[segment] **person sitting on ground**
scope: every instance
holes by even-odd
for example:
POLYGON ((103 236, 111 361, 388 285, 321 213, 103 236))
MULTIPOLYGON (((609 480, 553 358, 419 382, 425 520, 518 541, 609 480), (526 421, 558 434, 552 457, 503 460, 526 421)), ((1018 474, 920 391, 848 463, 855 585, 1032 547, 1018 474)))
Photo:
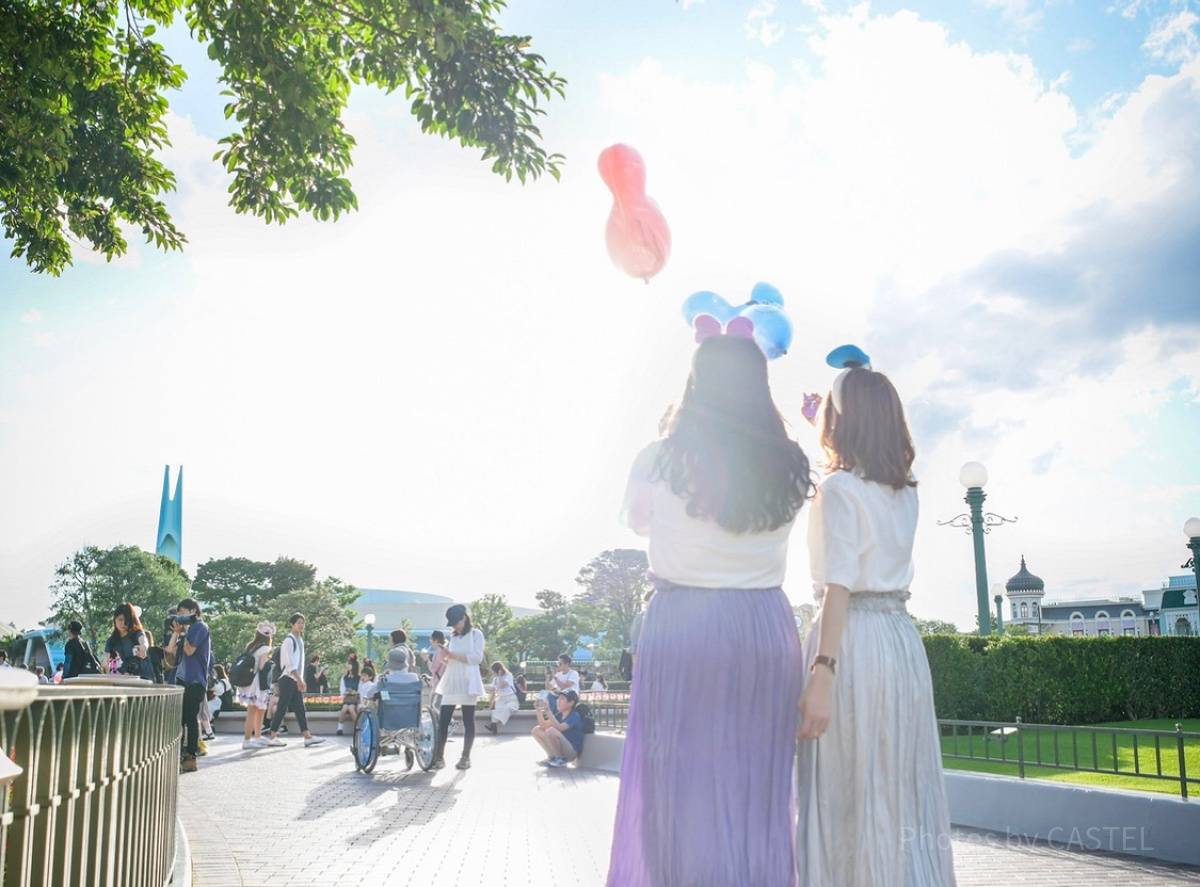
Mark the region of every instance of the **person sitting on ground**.
POLYGON ((568 690, 555 696, 557 709, 551 714, 548 706, 540 700, 536 708, 538 723, 532 730, 532 736, 550 757, 538 763, 545 766, 560 768, 577 759, 582 749, 584 736, 582 719, 575 709, 580 697, 574 690, 568 690))
POLYGON ((486 729, 494 734, 498 733, 499 726, 505 725, 513 713, 519 709, 519 703, 513 678, 501 661, 494 661, 490 667, 494 677, 488 689, 489 697, 492 707, 490 722, 486 725, 486 729))

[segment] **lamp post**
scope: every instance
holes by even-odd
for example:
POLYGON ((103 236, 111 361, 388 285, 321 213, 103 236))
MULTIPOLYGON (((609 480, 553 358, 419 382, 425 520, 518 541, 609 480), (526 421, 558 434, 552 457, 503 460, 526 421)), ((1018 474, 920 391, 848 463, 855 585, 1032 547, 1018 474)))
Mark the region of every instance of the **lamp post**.
POLYGON ((1200 615, 1200 517, 1190 517, 1184 524, 1184 534, 1189 540, 1187 544, 1192 553, 1192 557, 1181 567, 1186 568, 1190 566, 1194 573, 1198 612, 1200 615))
POLYGON ((996 611, 996 632, 998 636, 1003 636, 1004 632, 1002 611, 1004 586, 1000 583, 994 583, 992 586, 993 600, 996 611))
POLYGON ((367 638, 366 655, 366 659, 373 659, 372 646, 373 632, 376 619, 374 614, 369 613, 364 616, 363 620, 366 627, 367 638))
POLYGON ((984 637, 991 633, 988 599, 988 588, 983 534, 989 532, 991 527, 1017 520, 990 513, 982 513, 982 505, 986 498, 983 488, 987 481, 987 470, 980 462, 967 462, 960 469, 960 482, 966 489, 965 501, 970 509, 969 514, 961 514, 949 520, 937 522, 939 526, 947 525, 965 529, 973 535, 979 629, 979 634, 984 637))

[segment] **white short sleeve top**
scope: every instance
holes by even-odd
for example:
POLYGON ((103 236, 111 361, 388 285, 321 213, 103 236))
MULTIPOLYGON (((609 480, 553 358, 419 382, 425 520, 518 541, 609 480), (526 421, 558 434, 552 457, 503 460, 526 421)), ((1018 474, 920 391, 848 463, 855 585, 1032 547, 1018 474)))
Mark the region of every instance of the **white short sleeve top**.
POLYGON ((916 487, 898 489, 865 479, 850 471, 841 470, 829 475, 822 481, 809 518, 808 542, 812 578, 819 597, 827 584, 842 585, 850 591, 907 591, 914 574, 912 554, 919 509, 916 487))
POLYGON ((781 586, 785 578, 788 540, 794 521, 768 532, 732 533, 714 522, 688 516, 686 500, 672 492, 667 479, 653 479, 655 462, 662 445, 661 439, 650 444, 639 453, 632 467, 621 512, 621 520, 638 534, 650 537, 648 552, 650 568, 657 576, 680 585, 704 588, 769 588, 781 586))

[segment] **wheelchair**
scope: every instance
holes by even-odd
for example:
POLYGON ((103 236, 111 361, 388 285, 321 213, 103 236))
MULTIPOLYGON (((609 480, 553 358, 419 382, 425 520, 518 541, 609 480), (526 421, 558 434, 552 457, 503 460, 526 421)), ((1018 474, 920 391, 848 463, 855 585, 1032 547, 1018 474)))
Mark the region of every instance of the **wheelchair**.
POLYGON ((430 771, 434 761, 437 727, 437 719, 431 706, 423 702, 424 683, 415 675, 401 672, 387 675, 378 685, 374 699, 363 701, 355 722, 351 748, 357 771, 370 775, 381 756, 404 753, 406 771, 411 770, 415 761, 423 771, 430 771))

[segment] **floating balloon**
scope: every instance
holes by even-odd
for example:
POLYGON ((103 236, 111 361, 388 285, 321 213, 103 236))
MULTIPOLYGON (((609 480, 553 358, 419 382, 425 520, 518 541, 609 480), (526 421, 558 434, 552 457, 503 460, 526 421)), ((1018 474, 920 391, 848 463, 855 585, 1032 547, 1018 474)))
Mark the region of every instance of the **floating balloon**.
POLYGON ((782 295, 776 287, 766 282, 757 282, 752 291, 750 301, 751 303, 772 304, 782 307, 785 303, 782 295))
POLYGON ((623 272, 647 281, 662 270, 669 257, 671 245, 670 233, 665 218, 654 201, 645 194, 645 165, 637 151, 628 145, 616 144, 603 150, 598 157, 598 168, 602 178, 613 195, 614 201, 606 226, 606 244, 610 258, 623 272))
POLYGON ((792 341, 793 333, 792 323, 783 308, 776 304, 751 304, 739 311, 739 316, 750 319, 754 325, 754 339, 769 360, 775 359, 787 353, 792 341))
POLYGON ((836 369, 842 369, 848 366, 854 365, 870 367, 871 363, 869 356, 858 346, 850 344, 837 347, 828 354, 826 360, 828 365, 836 369))
POLYGON ((726 300, 716 293, 709 291, 698 291, 689 296, 683 303, 682 310, 685 321, 690 326, 694 325, 695 318, 701 314, 707 314, 719 320, 722 324, 726 323, 738 314, 739 309, 729 304, 726 300))

